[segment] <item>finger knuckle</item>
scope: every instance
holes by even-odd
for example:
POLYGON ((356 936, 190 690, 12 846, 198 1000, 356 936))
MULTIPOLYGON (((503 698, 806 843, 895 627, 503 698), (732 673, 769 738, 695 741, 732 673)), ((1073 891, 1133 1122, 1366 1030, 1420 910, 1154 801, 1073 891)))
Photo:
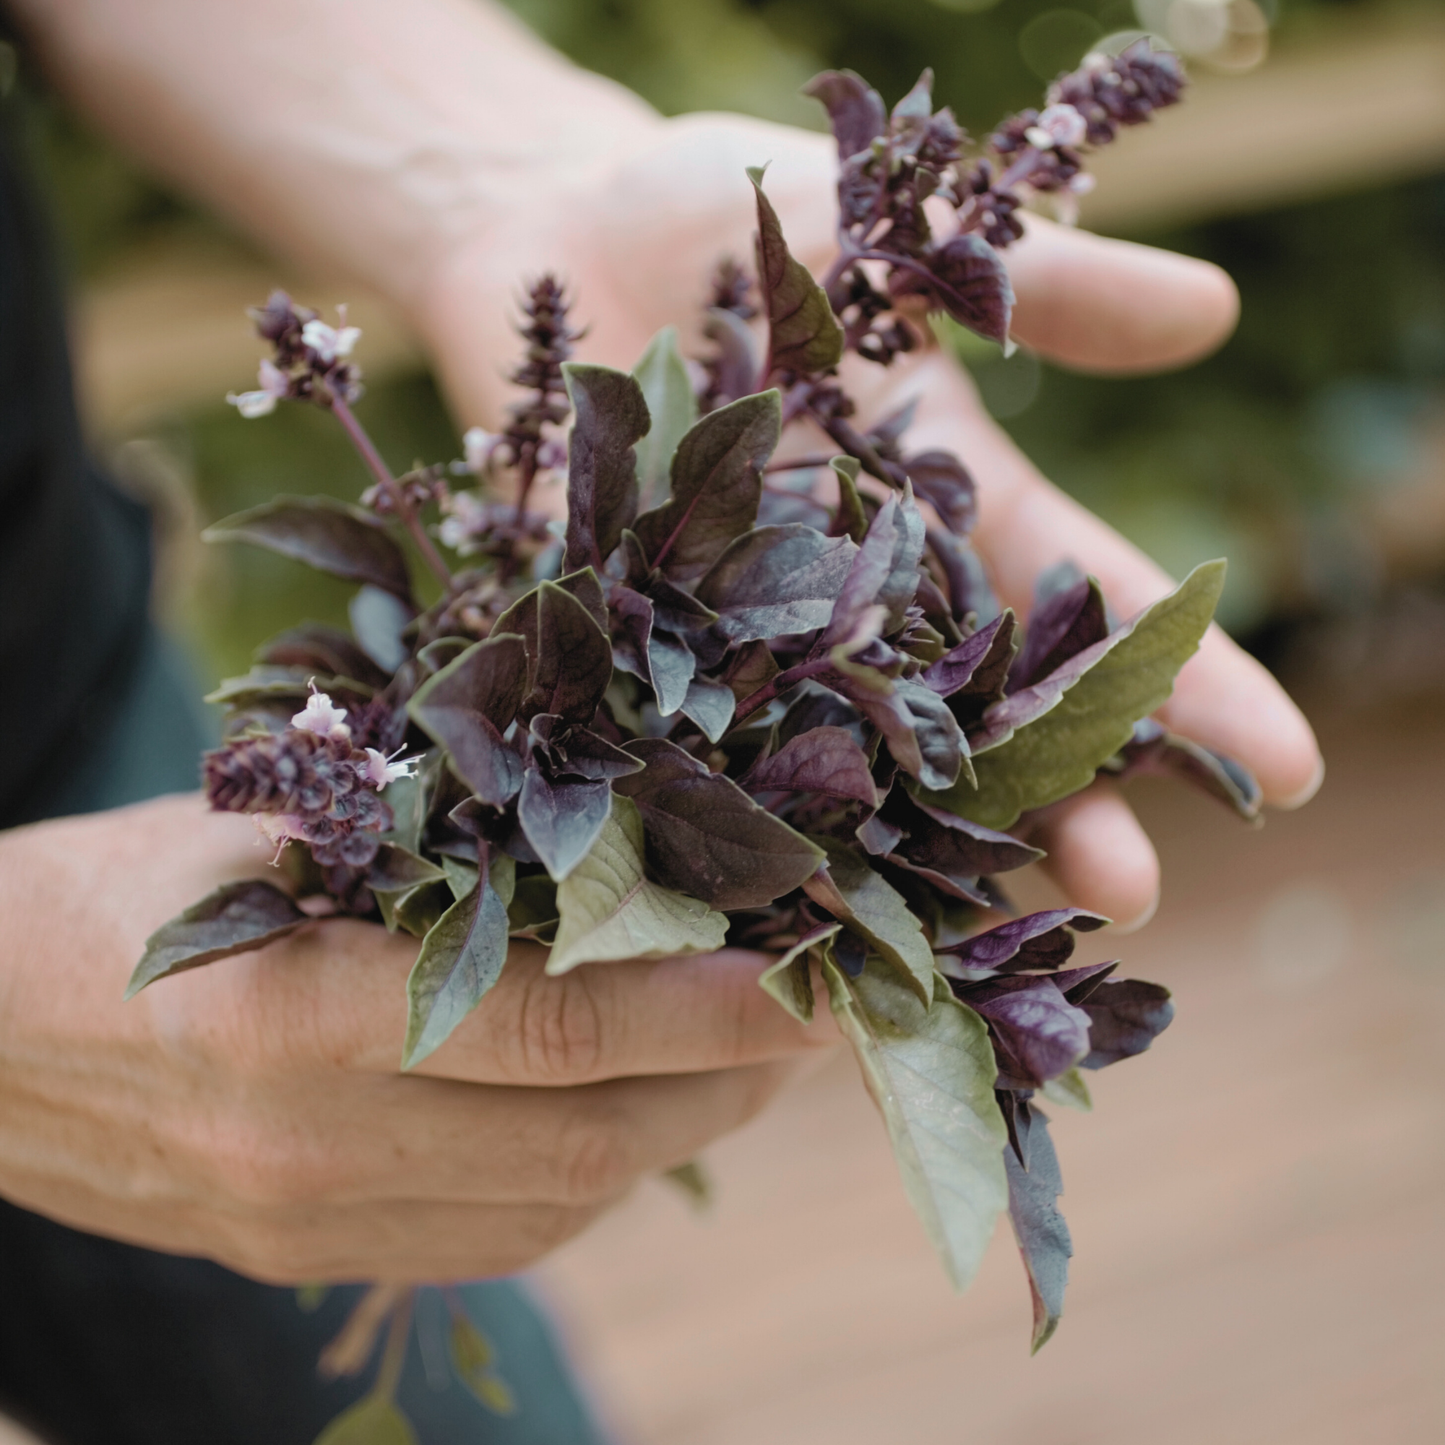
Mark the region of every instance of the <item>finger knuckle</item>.
POLYGON ((604 993, 606 986, 585 970, 558 979, 539 972, 529 979, 522 994, 516 1043, 522 1075, 530 1082, 558 1085, 576 1083, 595 1077, 602 1067, 605 1046, 604 993))
POLYGON ((558 1156, 562 1202, 569 1205, 593 1205, 612 1197, 626 1188, 638 1171, 631 1134, 620 1114, 610 1110, 592 1109, 574 1122, 558 1156))

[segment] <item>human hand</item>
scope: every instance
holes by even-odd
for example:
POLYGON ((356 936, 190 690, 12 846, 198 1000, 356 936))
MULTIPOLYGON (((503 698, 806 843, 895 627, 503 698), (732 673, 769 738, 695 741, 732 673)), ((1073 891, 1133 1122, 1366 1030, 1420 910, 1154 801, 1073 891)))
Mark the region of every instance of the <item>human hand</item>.
POLYGON ((122 1003, 125 982, 149 932, 220 881, 261 872, 265 859, 247 822, 187 796, 0 833, 0 911, 9 944, 0 971, 0 1193, 70 1225, 164 1251, 204 1255, 271 1282, 361 1278, 404 1281, 497 1275, 524 1267, 579 1230, 643 1175, 677 1164, 757 1111, 801 1060, 833 1041, 827 1019, 804 1030, 756 986, 760 956, 732 949, 707 958, 610 964, 547 978, 541 948, 514 942, 504 974, 485 1002, 413 1076, 397 1073, 406 1020, 404 981, 417 945, 360 922, 331 920, 247 955, 183 974, 122 1003))
MULTIPOLYGON (((722 255, 750 256, 752 207, 743 167, 771 159, 767 185, 795 254, 821 273, 832 253, 834 149, 826 138, 733 116, 697 116, 628 127, 612 150, 599 146, 586 165, 532 186, 524 202, 448 250, 413 303, 462 420, 495 422, 504 403, 503 362, 514 350, 508 310, 519 279, 552 267, 572 286, 578 319, 591 328, 578 353, 585 359, 627 368, 662 324, 695 328, 710 272, 722 255)), ((844 380, 871 421, 915 396, 923 397, 909 443, 957 452, 976 477, 981 497, 977 540, 1003 601, 1027 617, 1036 575, 1067 557, 1097 576, 1116 614, 1129 617, 1172 585, 1161 568, 1044 479, 985 413, 964 370, 933 346, 901 358, 887 370, 850 358, 844 380)), ((1179 366, 1215 348, 1234 326, 1238 300, 1229 278, 1208 263, 1034 221, 1022 241, 1006 253, 1018 299, 1012 334, 1044 356, 1079 369, 1124 373, 1179 366)), ((1298 807, 1317 790, 1324 769, 1309 725, 1274 679, 1215 626, 1185 669, 1161 717, 1172 729, 1243 762, 1259 779, 1265 803, 1298 807)), ((1048 866, 1071 901, 1137 928, 1154 912, 1160 867, 1148 838, 1112 784, 1101 782, 1035 820, 1036 838, 1049 852, 1048 866)))

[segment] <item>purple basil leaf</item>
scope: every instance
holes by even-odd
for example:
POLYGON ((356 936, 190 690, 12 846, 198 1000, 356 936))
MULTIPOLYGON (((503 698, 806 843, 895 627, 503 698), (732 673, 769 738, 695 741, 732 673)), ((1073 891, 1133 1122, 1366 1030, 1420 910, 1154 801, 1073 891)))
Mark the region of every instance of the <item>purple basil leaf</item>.
POLYGON ((861 546, 866 538, 869 527, 869 517, 856 484, 861 467, 856 458, 841 456, 832 459, 831 466, 837 480, 839 499, 829 534, 833 536, 846 536, 861 546))
POLYGON ((665 633, 654 630, 649 641, 649 665, 652 683, 660 715, 665 717, 685 707, 693 693, 697 658, 686 645, 665 633))
POLYGON ((881 696, 845 678, 828 684, 843 693, 882 733, 889 750, 898 764, 924 787, 936 791, 940 786, 936 779, 951 779, 941 786, 950 788, 968 764, 968 745, 946 702, 931 690, 909 679, 894 680, 890 696, 881 696))
POLYGON ((1019 971, 1029 969, 1056 969, 1072 955, 1074 944, 1070 931, 1092 931, 1109 923, 1105 917, 1081 909, 1067 908, 1033 913, 980 933, 940 951, 948 955, 962 968, 1019 971))
POLYGON ((651 600, 631 587, 620 584, 613 588, 609 599, 613 625, 612 638, 614 666, 652 684, 649 648, 654 625, 654 608, 651 600))
POLYGON ((411 586, 404 555, 385 527, 369 513, 330 497, 306 498, 283 496, 214 523, 202 535, 206 541, 244 541, 273 551, 343 579, 374 585, 404 600, 411 601, 411 586))
POLYGON ((882 98, 861 77, 850 71, 826 71, 815 77, 803 88, 803 93, 820 101, 827 110, 831 129, 837 144, 840 162, 870 148, 875 138, 884 134, 888 122, 882 98))
POLYGON ((734 782, 708 768, 682 749, 662 739, 638 739, 626 749, 645 763, 645 771, 616 781, 615 790, 636 802, 646 827, 648 862, 660 882, 720 909, 761 908, 810 877, 824 857, 820 849, 754 803, 734 782))
POLYGON ((640 678, 653 688, 659 715, 669 717, 683 706, 696 668, 696 657, 686 645, 656 627, 655 608, 650 598, 620 584, 612 592, 611 607, 618 626, 613 637, 613 660, 615 666, 640 678))
POLYGON ((568 362, 562 369, 575 417, 568 448, 568 504, 564 567, 570 572, 593 564, 599 571, 636 517, 638 502, 636 443, 649 432, 651 421, 639 382, 632 375, 605 367, 568 362))
POLYGON ((738 538, 724 551, 698 585, 697 598, 718 613, 717 632, 733 644, 810 631, 827 623, 857 548, 846 538, 830 538, 808 526, 793 524, 779 527, 760 527, 738 538))
POLYGON ((905 482, 904 491, 897 499, 897 509, 894 515, 894 541, 888 573, 875 600, 888 610, 883 632, 891 634, 903 625, 908 608, 914 601, 918 588, 920 562, 925 540, 925 524, 914 500, 911 483, 905 482))
POLYGON ((921 291, 964 327, 1007 348, 1014 296, 1007 270, 997 251, 979 235, 967 233, 954 236, 931 255, 929 266, 931 283, 918 281, 913 273, 902 273, 906 278, 898 288, 905 292, 921 291))
MULTIPOLYGON (((373 687, 384 686, 392 669, 384 669, 350 636, 336 628, 308 621, 273 637, 256 652, 257 661, 264 665, 293 668, 315 675, 349 677, 373 687)), ((389 594, 363 589, 386 599, 388 605, 401 605, 389 594)))
POLYGON ((890 578, 898 545, 898 496, 890 496, 874 516, 863 542, 851 556, 851 563, 819 646, 829 648, 845 642, 855 630, 869 608, 878 603, 880 593, 890 578))
POLYGON ((1133 737, 1117 757, 1105 765, 1107 770, 1122 781, 1137 776, 1173 777, 1190 783, 1223 802, 1247 821, 1257 824, 1261 821, 1262 792, 1252 774, 1236 761, 1169 732, 1154 719, 1143 719, 1135 724, 1133 737))
POLYGON ((711 626, 717 619, 717 615, 690 594, 675 586, 665 578, 658 575, 649 580, 644 591, 653 603, 656 625, 670 632, 685 634, 695 633, 711 626))
POLYGON ((488 850, 482 850, 483 870, 473 888, 443 912, 426 934, 408 982, 409 1017, 401 1067, 411 1069, 439 1047, 499 979, 507 957, 509 924, 507 910, 513 890, 515 870, 509 858, 488 858, 488 850))
POLYGON ((929 120, 933 113, 932 95, 933 73, 932 68, 926 68, 914 86, 895 105, 891 114, 895 129, 906 133, 929 120))
POLYGON ((1011 693, 1036 683, 1051 674, 1076 654, 1104 639, 1109 631, 1105 604, 1097 582, 1087 577, 1036 605, 1026 629, 1025 639, 1009 674, 1007 689, 1011 693))
POLYGON ((1015 732, 1048 713, 1058 704, 1060 698, 1086 674, 1127 633, 1122 630, 1075 654, 1049 675, 987 707, 976 730, 970 729, 970 743, 974 752, 983 752, 1008 740, 1015 732))
POLYGON ((1051 975, 1054 982, 1070 1003, 1082 1006, 1097 989, 1118 967, 1118 960, 1059 971, 1051 975))
POLYGON ((1046 976, 1014 975, 955 987, 955 992, 988 1023, 998 1059, 1001 1087, 1035 1088, 1078 1064, 1089 1054, 1091 1014, 1069 1003, 1052 980, 1046 976))
POLYGON ((1033 1306, 1032 1352, 1036 1353, 1054 1333, 1062 1313, 1072 1246, 1069 1230, 1055 1202, 1064 1189, 1057 1157, 1043 1113, 1031 1109, 1029 1164, 1025 1171, 1009 1150, 1005 1154, 1005 1168, 1008 1180, 1010 1218, 1030 1283, 1033 1306))
POLYGON ((954 835, 959 847, 967 849, 970 861, 978 865, 976 871, 983 874, 1011 871, 1043 858, 1045 853, 1007 834, 990 829, 946 811, 931 806, 910 789, 909 793, 915 809, 927 817, 931 822, 948 830, 954 835))
POLYGON ((936 893, 948 898, 986 908, 992 907, 991 897, 984 887, 982 879, 961 874, 947 873, 916 862, 895 851, 886 855, 884 862, 927 882, 936 893))
POLYGON ((374 893, 396 893, 429 883, 441 881, 445 878, 444 871, 414 851, 397 845, 384 843, 366 872, 366 884, 374 893))
POLYGON ((855 830, 857 838, 867 852, 877 858, 891 853, 903 836, 902 828, 886 821, 874 813, 855 830))
POLYGON ((741 702, 773 679, 779 671, 778 665, 765 641, 754 640, 744 644, 731 654, 718 680, 726 684, 733 693, 736 704, 741 702))
POLYGON ((868 758, 846 730, 836 727, 820 727, 791 739, 770 757, 755 764, 740 782, 741 786, 753 793, 772 791, 806 792, 860 803, 874 809, 879 801, 868 758))
POLYGON ((145 951, 132 974, 124 994, 128 1000, 152 981, 229 956, 261 948, 309 921, 288 895, 266 881, 246 880, 223 885, 157 929, 146 941, 145 951))
POLYGON ((703 417, 684 435, 673 458, 670 499, 661 506, 638 517, 634 529, 650 568, 658 568, 674 582, 691 582, 702 575, 730 542, 753 526, 761 493, 762 471, 777 445, 781 426, 781 398, 775 390, 744 397, 703 417))
POLYGON ((555 713, 582 724, 590 722, 612 676, 612 657, 610 643, 584 604, 559 585, 545 581, 538 587, 536 650, 529 649, 531 691, 527 706, 541 712, 555 713))
POLYGON ((844 332, 824 292, 807 269, 789 253, 777 215, 762 188, 763 170, 752 166, 747 173, 755 189, 758 228, 757 237, 758 280, 769 322, 768 374, 774 371, 803 375, 829 370, 841 360, 845 343, 844 332))
MULTIPOLYGON (((903 826, 906 835, 894 850, 913 864, 956 878, 973 880, 982 875, 1013 870, 1041 858, 1043 853, 1006 834, 996 832, 968 822, 944 811, 915 803, 910 806, 901 804, 889 808, 889 818, 903 826)), ((895 798, 904 790, 895 790, 895 798)))
POLYGON ((1013 656, 1012 639, 1014 628, 1013 613, 1006 612, 985 625, 932 664, 920 676, 922 683, 946 698, 967 689, 967 695, 984 699, 980 708, 1002 696, 1003 683, 1013 656))
POLYGON ((972 531, 977 515, 976 488, 971 474, 952 453, 941 450, 929 450, 906 458, 902 464, 918 497, 932 506, 952 533, 962 536, 972 531))
POLYGON ((526 769, 518 798, 518 820, 526 839, 555 882, 564 879, 589 851, 606 822, 611 808, 611 785, 607 780, 589 781, 571 778, 551 779, 535 763, 526 769))
POLYGON ((1008 1130, 1010 1149, 1016 1161, 1026 1170, 1029 1166, 1030 1152, 1029 1148, 1035 1115, 1030 1103, 1031 1091, 1019 1091, 1002 1087, 994 1092, 1008 1130))
POLYGON ((540 714, 532 718, 529 730, 534 741, 546 755, 544 769, 555 778, 572 777, 589 781, 608 780, 640 771, 642 766, 631 754, 589 729, 572 725, 558 715, 540 714))
POLYGON ((866 964, 868 948, 866 941, 844 927, 831 941, 832 953, 842 971, 851 978, 861 977, 866 964))
MULTIPOLYGON (((521 636, 526 644, 529 659, 536 656, 538 641, 538 612, 540 601, 540 588, 534 588, 517 599, 496 621, 490 634, 513 633, 521 636)), ((572 596, 605 633, 609 624, 606 602, 597 574, 589 566, 558 578, 551 584, 572 596)))
POLYGON ((1169 991, 1162 986, 1137 980, 1103 982, 1089 997, 1083 1007, 1090 1020, 1090 1052, 1081 1062, 1083 1067, 1097 1069, 1147 1050, 1154 1040, 1172 1021, 1174 1010, 1169 991))
POLYGON ((719 741, 733 720, 737 701, 732 690, 727 684, 704 677, 695 676, 689 681, 680 710, 699 727, 711 743, 719 741))
POLYGON ((820 727, 829 726, 846 728, 855 733, 855 741, 863 741, 864 735, 858 710, 835 692, 806 681, 797 690, 778 727, 778 742, 782 743, 820 727))
POLYGON ((927 533, 927 544, 947 580, 952 612, 956 621, 964 622, 972 616, 974 626, 982 625, 999 615, 1000 607, 991 589, 980 559, 968 539, 938 528, 930 528, 927 533))
POLYGON ((704 335, 716 344, 716 386, 725 403, 756 392, 763 379, 760 375, 760 363, 752 334, 746 322, 735 313, 724 308, 710 308, 704 326, 704 335))
POLYGON ((601 630, 606 633, 609 621, 606 599, 598 577, 590 566, 558 578, 555 585, 575 598, 584 608, 601 630))
POLYGON ((503 741, 502 734, 512 722, 526 686, 527 656, 521 637, 501 633, 476 644, 421 685, 408 703, 407 712, 415 723, 446 750, 452 768, 484 803, 500 808, 515 795, 521 781, 521 763, 515 751, 503 741))
POLYGON ((914 398, 887 415, 870 429, 867 439, 880 453, 895 453, 902 436, 913 426, 918 406, 918 399, 914 398))
POLYGON ((416 610, 410 603, 382 589, 366 584, 355 593, 348 604, 348 615, 352 631, 361 649, 380 669, 389 674, 401 667, 412 649, 405 632, 416 616, 416 610))

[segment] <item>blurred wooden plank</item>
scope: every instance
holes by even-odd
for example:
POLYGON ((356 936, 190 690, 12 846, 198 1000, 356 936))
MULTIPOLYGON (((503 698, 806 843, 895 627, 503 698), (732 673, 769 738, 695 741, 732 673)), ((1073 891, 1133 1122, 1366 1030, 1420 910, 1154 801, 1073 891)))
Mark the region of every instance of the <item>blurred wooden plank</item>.
MULTIPOLYGON (((1241 210, 1431 170, 1445 162, 1445 15, 1430 15, 1384 33, 1343 29, 1275 57, 1242 78, 1201 74, 1183 106, 1134 131, 1091 162, 1101 184, 1084 204, 1083 223, 1105 230, 1126 230, 1241 210)), ((183 235, 166 238, 124 260, 77 299, 74 324, 79 382, 88 423, 99 435, 112 437, 141 427, 162 412, 203 402, 249 386, 260 353, 243 311, 281 283, 310 304, 327 307, 345 299, 367 334, 363 360, 373 375, 416 363, 421 351, 398 317, 381 302, 335 280, 296 277, 183 235)))
POLYGON ((877 1119, 847 1058, 794 1088, 754 1125, 708 1152, 720 1195, 715 1217, 702 1222, 655 1184, 561 1253, 542 1273, 591 1380, 629 1445, 872 1445, 879 1440, 1026 1445, 1353 1445, 1363 1435, 1395 1445, 1433 1445, 1445 1436, 1445 1377, 1436 1360, 1445 1318, 1445 816, 1423 802, 1445 792, 1445 738, 1437 703, 1402 716, 1379 711, 1338 720, 1324 733, 1331 778, 1316 803, 1253 834, 1205 799, 1138 789, 1165 860, 1166 903, 1140 937, 1081 941, 1082 960, 1124 955, 1126 973, 1170 984, 1180 1015, 1151 1055, 1094 1076, 1095 1114, 1053 1110, 1076 1250, 1068 1309, 1057 1337, 1031 1361, 1027 1286, 1005 1227, 969 1296, 954 1297, 906 1205, 877 1119))
POLYGON ((1277 51, 1256 70, 1238 76, 1213 74, 1196 67, 1185 104, 1126 134, 1089 163, 1100 184, 1082 205, 1082 224, 1108 231, 1188 221, 1374 185, 1405 176, 1428 173, 1445 165, 1445 13, 1420 13, 1394 26, 1351 24, 1325 27, 1318 37, 1277 51))

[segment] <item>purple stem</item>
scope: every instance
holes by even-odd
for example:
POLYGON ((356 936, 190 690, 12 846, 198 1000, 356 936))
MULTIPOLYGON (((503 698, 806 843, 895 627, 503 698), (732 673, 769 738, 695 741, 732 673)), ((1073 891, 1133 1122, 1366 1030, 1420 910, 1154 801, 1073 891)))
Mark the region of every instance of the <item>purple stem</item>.
POLYGON ((376 447, 344 399, 333 391, 331 399, 331 408, 379 485, 389 498, 430 569, 441 583, 445 591, 450 592, 453 582, 452 575, 432 540, 423 527, 403 489, 392 475, 376 447))
POLYGON ((780 694, 801 681, 829 670, 831 666, 831 657, 826 655, 806 661, 778 674, 769 682, 744 699, 737 707, 734 722, 728 732, 736 730, 747 717, 769 703, 780 694))

